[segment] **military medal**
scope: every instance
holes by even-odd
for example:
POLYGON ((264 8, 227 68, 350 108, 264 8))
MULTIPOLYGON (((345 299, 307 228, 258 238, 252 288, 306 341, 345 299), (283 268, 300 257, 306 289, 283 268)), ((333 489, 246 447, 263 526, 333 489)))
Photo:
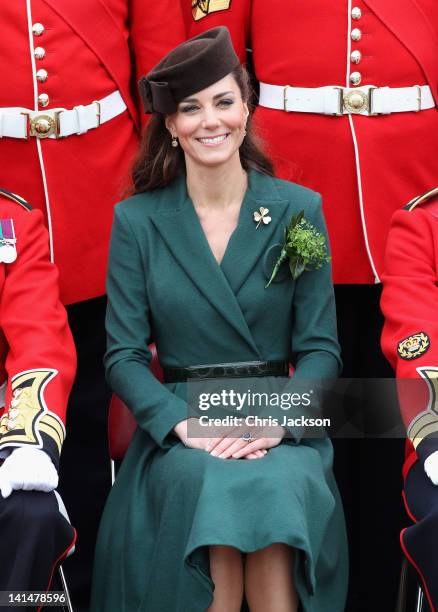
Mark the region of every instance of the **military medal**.
POLYGON ((11 263, 15 261, 17 257, 16 244, 16 240, 14 231, 13 220, 11 219, 0 219, 0 262, 7 263, 11 263))

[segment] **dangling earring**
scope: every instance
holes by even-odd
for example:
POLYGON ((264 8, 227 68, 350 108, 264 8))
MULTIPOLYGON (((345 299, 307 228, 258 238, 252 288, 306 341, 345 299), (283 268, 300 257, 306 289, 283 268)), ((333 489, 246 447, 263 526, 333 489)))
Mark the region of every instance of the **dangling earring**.
POLYGON ((171 144, 174 148, 178 147, 178 141, 176 136, 172 136, 172 137, 171 141, 172 140, 171 144))

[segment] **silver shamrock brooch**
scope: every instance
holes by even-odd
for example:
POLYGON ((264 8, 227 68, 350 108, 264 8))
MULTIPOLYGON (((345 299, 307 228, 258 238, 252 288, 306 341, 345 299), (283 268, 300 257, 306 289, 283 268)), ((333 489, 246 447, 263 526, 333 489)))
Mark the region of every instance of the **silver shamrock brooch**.
POLYGON ((269 210, 268 208, 260 207, 258 211, 254 211, 253 216, 254 214, 254 220, 257 224, 256 228, 257 230, 261 222, 266 225, 269 224, 272 220, 270 216, 268 216, 269 210))

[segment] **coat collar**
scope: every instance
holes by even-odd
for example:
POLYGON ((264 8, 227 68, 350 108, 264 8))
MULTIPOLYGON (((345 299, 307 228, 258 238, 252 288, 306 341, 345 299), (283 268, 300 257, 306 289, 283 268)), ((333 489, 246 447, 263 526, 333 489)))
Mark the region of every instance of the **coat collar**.
POLYGON ((240 289, 259 259, 266 250, 275 231, 282 222, 287 209, 288 201, 280 199, 275 182, 272 178, 253 171, 249 172, 249 185, 241 206, 238 224, 230 239, 220 267, 214 257, 200 223, 192 202, 187 193, 185 177, 176 180, 169 189, 168 196, 161 201, 159 211, 152 216, 152 221, 172 254, 196 287, 220 314, 240 335, 259 357, 259 352, 244 317, 237 297, 240 289), (272 221, 267 225, 261 224, 257 230, 252 214, 261 207, 268 208, 272 221))
POLYGON ((425 74, 435 100, 438 105, 438 97, 437 93, 438 83, 436 65, 438 53, 438 42, 431 24, 424 13, 420 9, 414 0, 404 0, 402 8, 398 0, 363 0, 369 7, 386 26, 409 50, 420 64, 425 74))
POLYGON ((138 115, 130 92, 131 72, 132 61, 130 55, 128 42, 101 0, 96 0, 92 2, 76 0, 42 0, 53 10, 70 25, 99 58, 113 78, 128 108, 130 114, 135 124, 139 125, 138 115))

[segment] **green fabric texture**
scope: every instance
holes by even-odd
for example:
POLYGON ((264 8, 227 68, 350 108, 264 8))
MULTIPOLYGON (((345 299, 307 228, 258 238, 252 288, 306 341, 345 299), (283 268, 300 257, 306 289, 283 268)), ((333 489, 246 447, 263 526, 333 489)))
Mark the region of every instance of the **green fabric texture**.
POLYGON ((302 274, 295 282, 285 273, 267 289, 269 249, 282 243, 284 227, 302 208, 309 222, 326 234, 319 195, 302 187, 251 171, 236 230, 232 234, 220 266, 215 260, 186 189, 185 177, 178 178, 167 188, 135 196, 117 205, 112 235, 107 286, 108 292, 106 374, 111 386, 132 411, 139 425, 107 502, 99 533, 93 579, 92 612, 204 612, 212 601, 214 585, 209 572, 208 545, 223 544, 251 552, 281 541, 296 549, 294 576, 304 612, 340 612, 344 609, 347 581, 347 551, 343 515, 339 495, 332 473, 332 447, 329 440, 304 438, 298 429, 259 460, 222 460, 199 450, 186 448, 171 432, 176 424, 187 417, 187 387, 185 383, 160 384, 151 373, 149 343, 155 342, 162 367, 172 367, 244 361, 292 360, 296 375, 285 384, 285 390, 293 387, 293 379, 336 378, 341 366, 336 335, 336 321, 330 264, 302 274), (257 229, 252 214, 262 206, 269 209, 272 222, 257 229))

